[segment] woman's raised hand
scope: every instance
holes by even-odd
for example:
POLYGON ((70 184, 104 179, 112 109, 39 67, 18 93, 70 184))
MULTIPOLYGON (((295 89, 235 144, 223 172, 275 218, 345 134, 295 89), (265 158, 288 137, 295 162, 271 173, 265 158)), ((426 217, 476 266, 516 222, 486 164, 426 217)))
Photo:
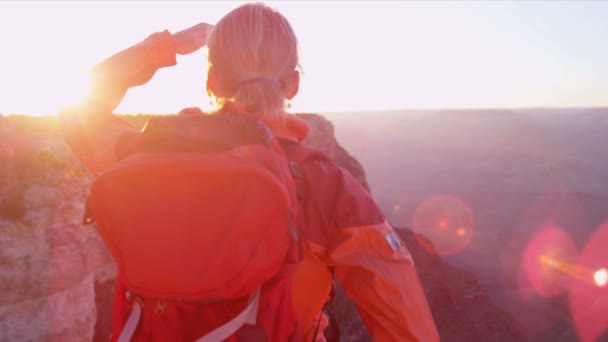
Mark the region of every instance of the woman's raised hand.
POLYGON ((181 55, 185 55, 196 51, 206 45, 208 36, 213 26, 213 25, 206 23, 199 23, 199 24, 173 34, 172 35, 175 43, 176 53, 181 55))

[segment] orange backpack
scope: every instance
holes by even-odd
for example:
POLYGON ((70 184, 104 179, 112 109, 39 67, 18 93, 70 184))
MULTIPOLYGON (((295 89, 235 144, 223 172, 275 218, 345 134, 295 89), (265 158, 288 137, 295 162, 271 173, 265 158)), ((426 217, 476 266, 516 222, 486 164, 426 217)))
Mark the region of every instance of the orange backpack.
POLYGON ((86 223, 95 223, 118 268, 111 341, 293 341, 296 324, 292 308, 291 289, 291 275, 302 257, 296 224, 296 189, 292 173, 298 166, 288 161, 279 143, 263 123, 255 118, 221 115, 162 116, 150 119, 141 133, 123 137, 117 148, 117 153, 122 159, 112 168, 98 177, 92 184, 87 202, 86 223))

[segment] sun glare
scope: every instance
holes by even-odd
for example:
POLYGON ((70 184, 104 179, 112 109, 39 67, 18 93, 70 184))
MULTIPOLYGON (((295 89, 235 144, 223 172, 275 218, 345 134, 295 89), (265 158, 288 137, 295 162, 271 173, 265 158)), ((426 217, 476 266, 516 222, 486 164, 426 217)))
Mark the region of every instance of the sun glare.
POLYGON ((73 106, 79 103, 87 93, 88 89, 88 80, 85 75, 77 75, 75 74, 71 75, 65 72, 66 79, 49 95, 56 99, 53 103, 52 108, 54 112, 48 114, 54 114, 63 108, 73 106))
POLYGON ((9 109, 9 113, 35 115, 55 115, 63 108, 75 105, 82 100, 88 89, 88 81, 86 72, 79 73, 80 70, 73 70, 67 65, 63 66, 59 66, 52 70, 38 70, 30 75, 23 75, 16 71, 12 74, 10 73, 3 75, 3 79, 8 83, 16 84, 16 87, 27 89, 27 91, 18 91, 8 92, 14 97, 7 99, 9 109))

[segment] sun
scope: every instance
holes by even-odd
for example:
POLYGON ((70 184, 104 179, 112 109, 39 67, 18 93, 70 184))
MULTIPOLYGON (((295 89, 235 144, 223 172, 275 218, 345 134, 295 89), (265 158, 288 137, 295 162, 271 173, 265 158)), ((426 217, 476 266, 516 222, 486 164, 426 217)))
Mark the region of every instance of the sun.
POLYGON ((75 106, 82 101, 89 91, 89 83, 88 74, 75 72, 66 67, 63 72, 64 78, 55 89, 50 90, 49 95, 49 102, 51 113, 48 114, 55 114, 63 109, 75 106))
POLYGON ((55 75, 38 75, 39 77, 37 86, 27 92, 22 93, 15 97, 9 100, 14 103, 20 104, 19 109, 16 113, 21 113, 29 115, 40 116, 56 115, 63 109, 76 106, 84 98, 88 91, 88 81, 82 76, 75 73, 64 72, 58 79, 55 75))

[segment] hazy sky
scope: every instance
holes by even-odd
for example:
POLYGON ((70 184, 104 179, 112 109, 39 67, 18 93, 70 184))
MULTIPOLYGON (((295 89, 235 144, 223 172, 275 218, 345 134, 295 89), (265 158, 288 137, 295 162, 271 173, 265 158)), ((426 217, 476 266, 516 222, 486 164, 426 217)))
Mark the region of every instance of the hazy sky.
MULTIPOLYGON (((438 2, 392 1, 388 2, 340 1, 336 2, 304 1, 271 2, 291 21, 300 41, 304 70, 301 92, 293 102, 294 111, 360 110, 402 108, 579 106, 608 106, 608 2, 602 1, 438 2)), ((84 1, 48 2, 0 2, 0 113, 54 114, 61 105, 69 103, 82 94, 88 68, 111 54, 140 41, 153 32, 168 29, 173 32, 203 21, 213 23, 241 2, 84 1)), ((210 106, 204 87, 205 50, 179 58, 177 67, 162 69, 149 84, 131 90, 119 108, 119 112, 174 112, 186 106, 210 106)))

